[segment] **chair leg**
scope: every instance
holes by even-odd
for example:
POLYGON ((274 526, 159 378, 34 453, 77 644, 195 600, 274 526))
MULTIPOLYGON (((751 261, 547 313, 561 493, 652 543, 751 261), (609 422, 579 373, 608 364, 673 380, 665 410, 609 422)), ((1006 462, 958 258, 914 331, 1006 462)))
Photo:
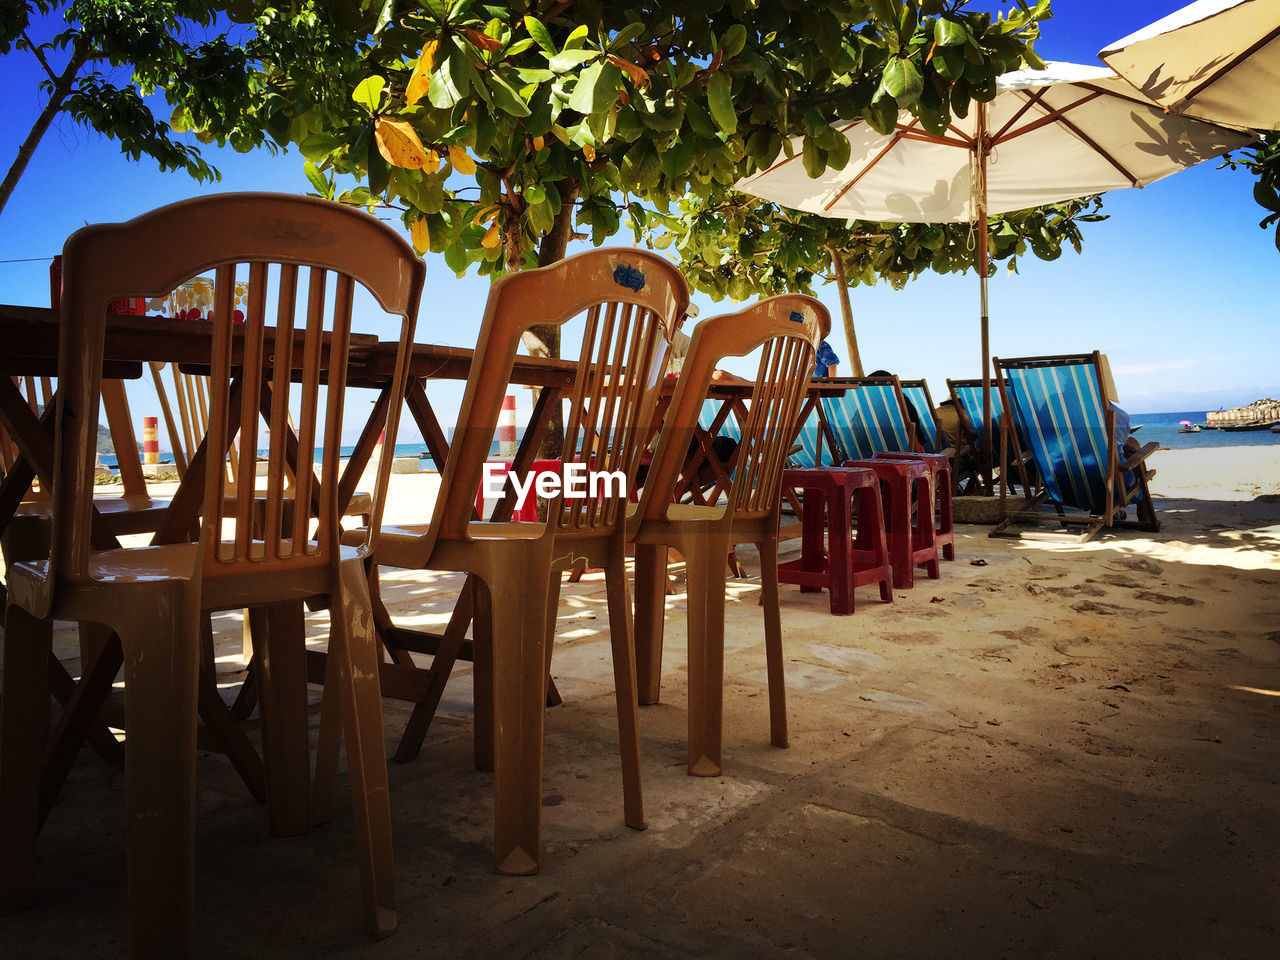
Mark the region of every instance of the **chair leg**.
POLYGON ((542 752, 546 686, 545 626, 550 559, 549 537, 546 543, 531 544, 519 576, 511 576, 511 568, 487 579, 491 620, 490 643, 477 643, 477 658, 481 647, 491 646, 492 707, 495 784, 495 863, 499 873, 517 875, 537 873, 541 861, 540 824, 542 790, 542 752))
POLYGON ((625 548, 620 539, 612 544, 605 570, 610 636, 611 640, 624 794, 624 823, 635 829, 645 829, 647 825, 643 810, 635 649, 631 606, 625 566, 625 548))
POLYGON ((639 703, 647 705, 659 703, 667 570, 667 546, 637 543, 635 547, 635 599, 634 636, 636 651, 639 703))
POLYGON ((715 776, 721 774, 722 758, 723 657, 726 567, 725 556, 730 546, 727 535, 705 534, 689 537, 679 546, 685 556, 688 581, 688 675, 689 692, 688 773, 697 776, 715 776))
POLYGON ((200 624, 199 583, 194 581, 144 598, 151 602, 135 604, 128 623, 115 624, 124 649, 125 708, 128 736, 126 749, 127 861, 131 955, 132 959, 190 957, 193 951, 194 879, 194 821, 197 691, 200 654, 200 624))
MULTIPOLYGON (((778 747, 789 747, 786 710, 785 671, 781 632, 777 554, 778 542, 776 537, 771 537, 757 544, 760 553, 762 568, 762 589, 768 686, 769 691, 770 733, 771 744, 778 747)), ((852 568, 851 560, 847 565, 850 572, 852 568)))
POLYGON ((42 760, 48 733, 50 706, 47 666, 52 647, 52 622, 34 617, 12 603, 6 609, 4 655, 3 698, 0 702, 0 864, 0 914, 13 912, 29 905, 34 896, 36 838, 38 833, 42 760))
POLYGON ((309 829, 312 821, 310 790, 310 750, 307 711, 304 610, 301 602, 289 602, 251 611, 255 649, 267 786, 268 815, 272 835, 285 837, 301 835, 309 829))
POLYGON ((342 705, 362 895, 368 930, 377 940, 389 935, 398 927, 394 895, 394 871, 389 794, 379 676, 380 644, 374 627, 367 582, 362 561, 342 562, 339 591, 333 598, 331 636, 329 658, 335 664, 335 688, 342 705))
POLYGON ((489 592, 475 576, 469 576, 467 588, 472 591, 474 608, 472 654, 473 698, 473 748, 475 769, 485 771, 494 771, 494 697, 492 655, 494 629, 492 604, 489 592))

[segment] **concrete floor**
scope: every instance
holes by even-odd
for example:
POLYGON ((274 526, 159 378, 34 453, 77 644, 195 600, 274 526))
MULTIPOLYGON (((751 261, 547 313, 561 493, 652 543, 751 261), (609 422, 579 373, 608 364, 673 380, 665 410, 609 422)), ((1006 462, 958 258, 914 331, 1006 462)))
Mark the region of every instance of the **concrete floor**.
MULTIPOLYGON (((663 703, 641 710, 648 831, 623 827, 603 585, 596 577, 564 589, 554 670, 566 703, 547 712, 543 871, 533 878, 502 878, 491 871, 491 776, 471 768, 470 671, 459 668, 420 759, 391 769, 400 930, 386 942, 371 943, 361 929, 350 813, 342 793, 335 821, 293 840, 267 838, 264 809, 251 800, 223 757, 203 753, 199 761, 197 938, 201 957, 784 957, 1275 958, 1280 952, 1280 696, 1280 569, 1238 570, 1227 593, 1208 602, 1171 602, 1201 589, 1205 569, 1134 554, 1135 533, 1112 536, 1085 553, 987 540, 985 528, 967 527, 960 537, 961 558, 885 606, 864 588, 855 617, 831 618, 824 597, 782 588, 792 747, 769 746, 758 581, 732 582, 728 614, 725 774, 708 780, 685 776, 684 595, 669 600, 663 703), (1133 600, 1138 580, 1167 601, 1133 600)), ((120 957, 124 952, 123 770, 84 750, 41 838, 40 903, 0 922, 0 959, 120 957)), ((442 624, 459 578, 390 575, 386 595, 398 619, 442 624)), ((239 623, 219 617, 221 668, 234 671, 239 623)), ((1174 544, 1202 536, 1194 516, 1169 521, 1160 538, 1174 544)), ((390 748, 408 711, 388 700, 385 723, 390 748)), ((1260 530, 1274 521, 1241 504, 1241 522, 1260 530)), ((326 621, 318 615, 311 633, 323 643, 326 621)))

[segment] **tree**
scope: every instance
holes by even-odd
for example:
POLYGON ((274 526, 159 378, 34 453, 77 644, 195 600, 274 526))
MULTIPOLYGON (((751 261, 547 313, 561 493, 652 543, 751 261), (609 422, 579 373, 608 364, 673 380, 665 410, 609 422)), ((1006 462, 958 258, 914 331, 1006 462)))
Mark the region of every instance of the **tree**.
POLYGON ((1275 224, 1275 244, 1280 251, 1280 130, 1263 133, 1257 142, 1237 154, 1230 155, 1225 165, 1234 169, 1241 165, 1259 178, 1253 188, 1255 201, 1268 212, 1259 225, 1264 230, 1275 224))
MULTIPOLYGON (((790 292, 812 293, 815 280, 838 285, 850 360, 857 372, 859 359, 847 287, 887 281, 897 290, 926 271, 949 274, 977 268, 976 229, 968 224, 875 223, 833 219, 791 210, 731 190, 714 197, 681 199, 643 238, 653 246, 678 252, 681 268, 693 286, 718 300, 790 292)), ((1068 243, 1078 254, 1083 247, 1079 224, 1103 219, 1100 197, 1094 196, 992 217, 988 226, 990 261, 1004 261, 1016 272, 1019 258, 1029 253, 1043 260, 1056 260, 1068 243)))
MULTIPOLYGON (((903 108, 919 116, 923 128, 941 133, 953 114, 965 116, 972 100, 993 98, 997 75, 1024 65, 1042 66, 1031 47, 1050 3, 1020 1, 1002 18, 968 11, 968 0, 669 0, 484 3, 479 0, 364 0, 349 4, 297 0, 292 22, 329 39, 328 47, 301 57, 290 43, 254 52, 260 98, 256 116, 275 139, 298 144, 317 192, 339 201, 398 208, 419 252, 440 252, 451 269, 488 274, 557 261, 578 228, 597 245, 616 233, 624 218, 641 234, 680 197, 710 197, 774 159, 792 137, 802 137, 803 164, 812 172, 848 161, 848 143, 829 124, 861 118, 887 132, 903 108), (362 183, 342 190, 338 178, 348 174, 362 183)), ((279 17, 276 5, 265 0, 249 0, 232 14, 261 32, 279 17)), ((535 326, 527 340, 532 353, 559 355, 559 328, 535 326)))
POLYGON ((265 141, 252 110, 255 100, 247 49, 226 36, 215 35, 192 43, 182 38, 191 33, 212 29, 221 4, 186 0, 8 0, 0 17, 0 55, 16 51, 32 55, 45 75, 41 86, 49 97, 14 158, 0 187, 1 212, 54 118, 61 112, 120 143, 123 152, 136 161, 145 155, 155 160, 162 170, 183 170, 200 181, 216 180, 220 174, 201 157, 198 148, 174 138, 170 124, 157 118, 142 98, 160 89, 190 125, 199 126, 209 138, 246 150, 265 141), (43 43, 31 37, 33 17, 60 13, 68 28, 43 43), (123 68, 130 71, 130 83, 117 86, 105 71, 123 68))

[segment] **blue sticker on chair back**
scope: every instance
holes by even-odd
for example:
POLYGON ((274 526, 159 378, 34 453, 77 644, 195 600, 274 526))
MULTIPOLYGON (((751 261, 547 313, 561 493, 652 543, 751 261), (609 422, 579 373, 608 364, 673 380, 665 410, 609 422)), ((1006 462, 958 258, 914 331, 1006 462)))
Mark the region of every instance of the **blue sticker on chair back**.
POLYGON ((800 312, 795 311, 791 312, 789 317, 790 321, 799 323, 803 323, 805 320, 804 316, 800 312))
POLYGON ((612 275, 615 283, 638 292, 644 288, 646 281, 645 274, 640 269, 628 264, 619 264, 612 275))

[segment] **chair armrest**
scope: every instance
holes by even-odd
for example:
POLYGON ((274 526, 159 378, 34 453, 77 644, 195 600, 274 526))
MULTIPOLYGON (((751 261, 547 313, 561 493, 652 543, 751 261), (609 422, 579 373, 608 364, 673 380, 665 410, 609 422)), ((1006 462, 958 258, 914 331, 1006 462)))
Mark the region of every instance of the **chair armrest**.
POLYGON ((1160 446, 1157 441, 1151 441, 1130 456, 1120 465, 1120 469, 1126 471, 1132 470, 1138 465, 1142 463, 1153 452, 1160 446))

